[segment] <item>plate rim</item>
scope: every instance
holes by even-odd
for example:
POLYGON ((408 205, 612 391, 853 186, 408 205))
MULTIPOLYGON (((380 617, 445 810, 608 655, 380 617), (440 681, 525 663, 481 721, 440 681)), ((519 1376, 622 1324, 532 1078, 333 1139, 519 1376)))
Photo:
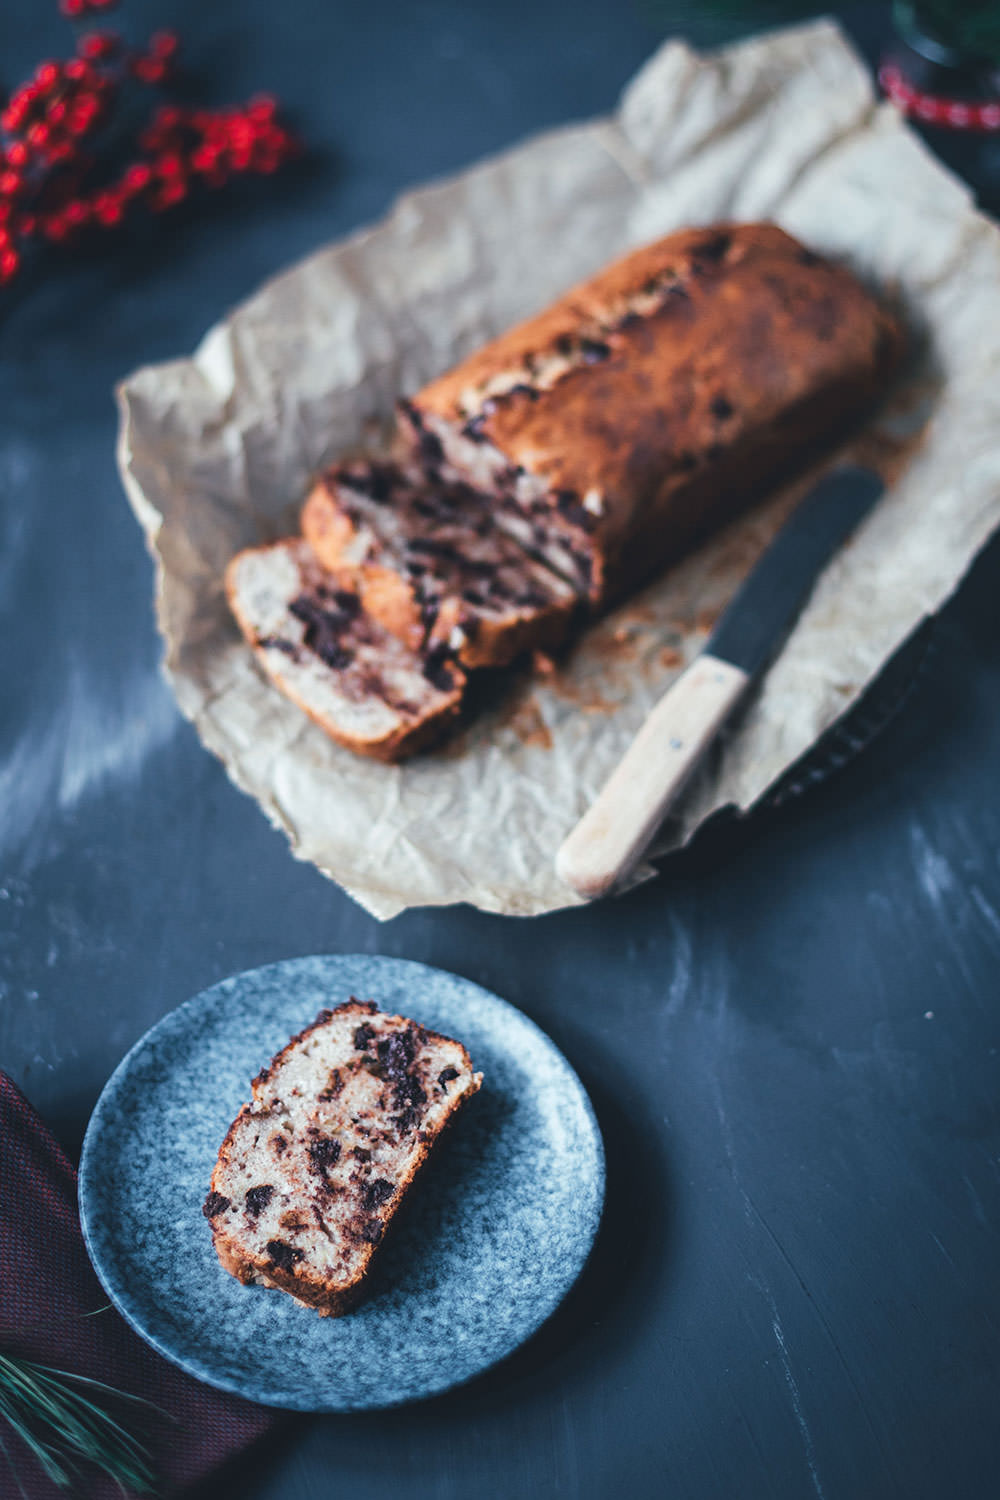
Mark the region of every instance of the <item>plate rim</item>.
POLYGON ((461 974, 425 962, 395 955, 332 952, 297 955, 244 969, 218 979, 167 1011, 130 1046, 104 1084, 87 1123, 79 1164, 77 1190, 80 1225, 87 1254, 97 1278, 119 1315, 144 1343, 192 1379, 257 1405, 280 1410, 322 1413, 347 1413, 386 1410, 430 1400, 474 1381, 509 1358, 548 1323, 582 1275, 592 1255, 606 1208, 607 1158, 601 1128, 590 1095, 576 1069, 548 1033, 531 1016, 495 992, 461 974), (243 979, 318 961, 380 963, 446 978, 472 990, 528 1027, 559 1060, 575 1085, 592 1139, 595 1159, 595 1204, 585 1233, 586 1251, 544 1315, 494 1357, 475 1369, 418 1394, 405 1394, 376 1401, 326 1403, 289 1399, 286 1391, 277 1396, 249 1395, 240 1381, 218 1374, 202 1360, 178 1355, 158 1334, 151 1332, 118 1285, 114 1284, 102 1259, 98 1231, 90 1224, 89 1211, 91 1169, 106 1114, 126 1080, 133 1061, 158 1035, 182 1027, 183 1018, 224 986, 235 986, 243 979))

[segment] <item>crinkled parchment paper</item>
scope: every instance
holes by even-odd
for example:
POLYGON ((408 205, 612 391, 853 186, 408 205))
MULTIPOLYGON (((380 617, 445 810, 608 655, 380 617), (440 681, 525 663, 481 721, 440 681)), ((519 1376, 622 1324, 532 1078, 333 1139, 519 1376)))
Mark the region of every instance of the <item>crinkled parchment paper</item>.
POLYGON ((833 25, 820 22, 700 57, 678 41, 665 44, 628 87, 616 117, 555 131, 402 200, 384 223, 320 252, 272 282, 207 335, 194 357, 138 371, 121 388, 120 470, 157 562, 157 603, 168 672, 182 709, 234 779, 288 835, 298 856, 312 861, 383 919, 411 905, 469 902, 493 912, 531 915, 575 902, 553 871, 554 854, 659 695, 703 643, 714 618, 795 498, 779 494, 588 635, 568 660, 547 678, 514 677, 452 745, 396 769, 342 751, 264 681, 230 619, 221 593, 224 566, 237 549, 291 530, 311 472, 383 424, 395 400, 621 252, 682 225, 768 217, 899 295, 922 339, 915 388, 931 415, 918 440, 906 439, 906 411, 869 440, 875 457, 889 457, 893 488, 829 570, 748 712, 686 799, 672 836, 682 841, 718 807, 748 807, 846 709, 923 617, 943 604, 1000 518, 1000 234, 889 108, 876 105, 866 71, 833 25))

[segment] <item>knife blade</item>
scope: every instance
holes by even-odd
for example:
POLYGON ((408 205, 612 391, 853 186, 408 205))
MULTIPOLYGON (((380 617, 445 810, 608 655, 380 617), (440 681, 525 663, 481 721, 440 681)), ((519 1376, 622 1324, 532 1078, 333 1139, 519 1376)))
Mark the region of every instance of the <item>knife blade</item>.
POLYGON ((599 795, 560 847, 556 860, 557 874, 580 894, 591 899, 606 894, 629 874, 726 721, 771 661, 802 610, 823 567, 870 510, 884 490, 882 478, 871 469, 843 463, 824 475, 802 500, 734 596, 701 653, 656 704, 599 795))

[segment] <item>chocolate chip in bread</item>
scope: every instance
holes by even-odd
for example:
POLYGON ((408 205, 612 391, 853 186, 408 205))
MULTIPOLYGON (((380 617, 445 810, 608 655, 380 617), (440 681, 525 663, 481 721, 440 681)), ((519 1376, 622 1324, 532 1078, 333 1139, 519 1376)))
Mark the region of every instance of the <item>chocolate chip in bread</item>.
POLYGON ((313 1024, 291 1040, 253 1082, 250 1101, 241 1108, 222 1145, 204 1205, 220 1263, 240 1281, 284 1290, 325 1316, 345 1313, 361 1296, 374 1252, 438 1137, 464 1102, 480 1089, 481 1081, 464 1047, 401 1016, 381 1013, 374 1003, 352 1000, 334 1009, 322 1011, 313 1024))

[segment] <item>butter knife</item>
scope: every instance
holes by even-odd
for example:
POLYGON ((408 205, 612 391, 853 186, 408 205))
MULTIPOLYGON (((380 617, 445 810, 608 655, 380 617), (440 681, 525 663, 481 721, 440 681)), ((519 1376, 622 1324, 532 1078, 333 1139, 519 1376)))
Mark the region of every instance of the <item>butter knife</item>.
POLYGON ((802 610, 816 580, 830 558, 870 510, 883 491, 883 480, 873 469, 842 463, 822 477, 797 507, 734 596, 702 651, 654 707, 594 803, 559 848, 555 866, 560 877, 581 895, 592 899, 608 893, 631 872, 714 740, 754 682, 762 676, 802 610))

